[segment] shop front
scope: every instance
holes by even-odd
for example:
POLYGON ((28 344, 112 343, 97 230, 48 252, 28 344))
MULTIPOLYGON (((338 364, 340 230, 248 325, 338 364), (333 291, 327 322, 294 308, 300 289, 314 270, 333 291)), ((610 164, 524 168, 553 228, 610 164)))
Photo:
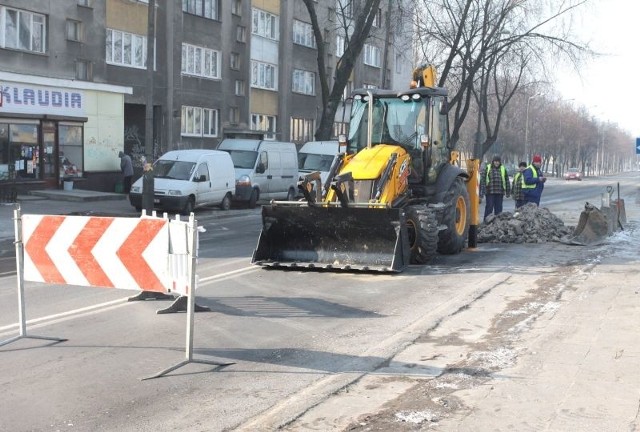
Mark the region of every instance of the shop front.
POLYGON ((86 180, 93 165, 95 171, 118 171, 117 152, 123 148, 124 94, 130 92, 130 88, 89 83, 79 83, 75 81, 18 76, 0 72, 0 188, 18 185, 23 189, 46 188, 60 188, 66 183, 86 180))

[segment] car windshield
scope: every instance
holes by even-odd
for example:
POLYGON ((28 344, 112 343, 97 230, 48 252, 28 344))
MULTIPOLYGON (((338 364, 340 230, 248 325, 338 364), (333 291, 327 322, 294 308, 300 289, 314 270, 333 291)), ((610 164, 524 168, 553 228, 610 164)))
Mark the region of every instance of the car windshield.
POLYGON ((161 178, 165 178, 181 180, 189 180, 195 167, 195 162, 191 162, 159 159, 154 165, 153 172, 154 170, 154 177, 161 178))
POLYGON ((578 172, 578 169, 576 168, 569 168, 569 172, 578 172))
POLYGON ((228 152, 230 155, 234 165, 234 168, 249 169, 254 168, 258 153, 256 151, 238 150, 223 150, 228 152))
POLYGON ((312 154, 310 153, 298 153, 298 163, 300 170, 317 171, 329 171, 331 165, 335 155, 312 154))

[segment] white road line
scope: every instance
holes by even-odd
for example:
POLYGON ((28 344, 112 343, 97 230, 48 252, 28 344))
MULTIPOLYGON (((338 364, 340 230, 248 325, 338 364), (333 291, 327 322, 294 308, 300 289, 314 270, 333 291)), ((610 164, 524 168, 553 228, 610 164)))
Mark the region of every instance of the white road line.
MULTIPOLYGON (((127 297, 115 300, 72 310, 60 313, 27 320, 27 331, 31 326, 40 327, 43 325, 35 326, 39 323, 46 322, 47 325, 57 322, 69 317, 84 316, 100 312, 117 307, 123 306, 134 303, 129 302, 127 297)), ((7 326, 0 327, 0 332, 5 332, 19 328, 19 323, 15 323, 7 326)))
MULTIPOLYGON (((71 319, 99 313, 124 306, 136 304, 133 302, 129 302, 127 297, 123 298, 60 313, 27 320, 27 330, 42 327, 71 319)), ((247 267, 216 275, 203 278, 199 280, 199 285, 203 286, 214 282, 231 278, 241 274, 249 273, 260 270, 260 267, 247 267)), ((19 328, 19 323, 15 323, 6 326, 0 327, 0 335, 4 336, 6 333, 13 332, 19 328)))

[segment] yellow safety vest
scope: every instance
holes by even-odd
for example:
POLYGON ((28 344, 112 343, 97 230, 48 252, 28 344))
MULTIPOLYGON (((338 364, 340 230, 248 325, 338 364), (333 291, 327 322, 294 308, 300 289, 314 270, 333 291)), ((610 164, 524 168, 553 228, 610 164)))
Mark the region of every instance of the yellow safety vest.
MULTIPOLYGON (((537 184, 528 184, 525 182, 524 175, 522 175, 522 188, 525 189, 535 189, 536 185, 537 184)), ((532 175, 534 179, 538 177, 537 169, 531 164, 525 169, 527 169, 531 168, 532 174, 532 175)))

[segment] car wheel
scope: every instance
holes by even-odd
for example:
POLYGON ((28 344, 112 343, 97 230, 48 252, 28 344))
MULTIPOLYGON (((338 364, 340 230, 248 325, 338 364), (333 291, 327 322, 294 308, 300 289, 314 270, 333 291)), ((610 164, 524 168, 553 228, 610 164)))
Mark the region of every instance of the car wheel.
POLYGON ((287 199, 287 201, 294 201, 296 198, 296 193, 294 189, 292 188, 290 188, 288 192, 287 199))
POLYGON ((182 214, 187 216, 191 214, 194 210, 195 206, 195 201, 193 197, 189 197, 182 211, 182 214))
POLYGON ((250 209, 254 209, 256 206, 258 198, 258 191, 255 189, 254 189, 251 194, 250 198, 248 202, 248 206, 250 209))
POLYGON ((231 206, 231 198, 230 194, 226 194, 222 201, 220 205, 220 209, 224 211, 226 211, 230 210, 231 206))

